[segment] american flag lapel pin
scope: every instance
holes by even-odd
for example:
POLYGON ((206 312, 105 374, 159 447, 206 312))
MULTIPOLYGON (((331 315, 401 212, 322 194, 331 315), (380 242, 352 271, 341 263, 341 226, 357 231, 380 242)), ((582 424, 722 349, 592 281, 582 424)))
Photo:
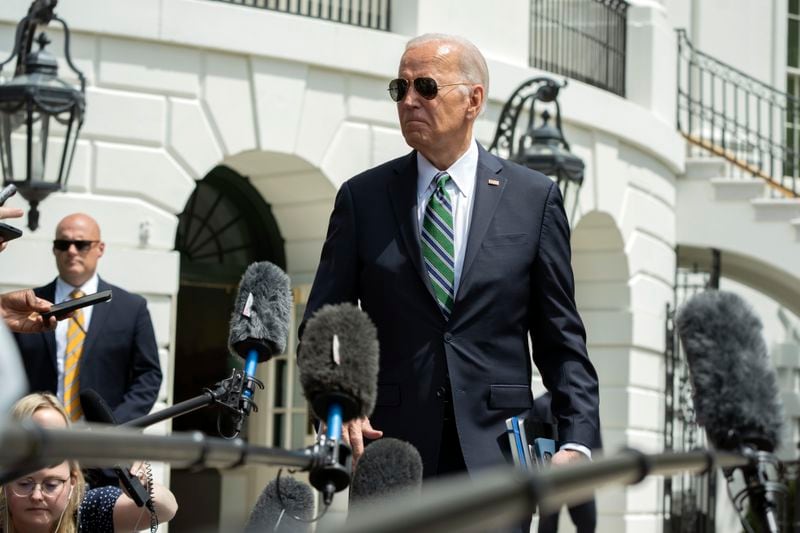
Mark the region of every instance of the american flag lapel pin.
POLYGON ((488 184, 493 186, 497 186, 500 184, 499 180, 495 179, 488 179, 488 184))

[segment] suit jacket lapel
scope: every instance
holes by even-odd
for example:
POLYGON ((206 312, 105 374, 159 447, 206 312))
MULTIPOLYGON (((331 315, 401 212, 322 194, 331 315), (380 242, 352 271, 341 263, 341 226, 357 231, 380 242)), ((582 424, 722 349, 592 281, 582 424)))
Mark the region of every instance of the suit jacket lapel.
POLYGON ((417 211, 417 180, 416 151, 400 161, 394 169, 396 173, 389 185, 390 198, 401 234, 409 256, 417 272, 432 298, 436 301, 435 296, 425 269, 419 239, 420 232, 417 211))
MULTIPOLYGON (((87 359, 86 356, 91 354, 91 350, 98 338, 108 317, 111 305, 111 302, 106 302, 93 306, 91 319, 84 343, 83 352, 81 359, 82 368, 87 359)), ((98 292, 112 288, 100 278, 98 281, 98 292)))
POLYGON ((487 152, 483 147, 479 145, 479 155, 474 194, 473 207, 464 259, 459 284, 459 289, 456 298, 456 303, 464 291, 471 267, 480 249, 487 230, 493 218, 507 181, 500 173, 503 164, 495 157, 487 152), (489 180, 497 181, 497 184, 490 184, 489 180))
MULTIPOLYGON (((44 337, 50 360, 57 375, 57 357, 56 348, 55 331, 48 331, 41 334, 44 336, 44 337)), ((36 291, 35 290, 36 295, 49 301, 55 303, 56 280, 36 291)))

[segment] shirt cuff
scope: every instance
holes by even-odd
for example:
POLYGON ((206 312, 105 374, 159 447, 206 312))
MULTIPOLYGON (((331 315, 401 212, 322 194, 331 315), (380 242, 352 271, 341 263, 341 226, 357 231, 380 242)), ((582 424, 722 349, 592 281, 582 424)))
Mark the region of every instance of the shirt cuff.
POLYGON ((577 451, 583 454, 590 460, 592 459, 592 452, 588 447, 575 443, 568 442, 561 445, 560 450, 572 450, 577 451))

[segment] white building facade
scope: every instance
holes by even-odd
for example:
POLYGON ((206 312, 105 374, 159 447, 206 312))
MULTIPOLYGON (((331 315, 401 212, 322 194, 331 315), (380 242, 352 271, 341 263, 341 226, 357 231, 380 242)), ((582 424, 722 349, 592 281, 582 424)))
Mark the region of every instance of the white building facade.
MULTIPOLYGON (((165 375, 159 406, 186 399, 228 374, 232 361, 224 354, 231 301, 238 280, 249 261, 267 259, 285 268, 291 278, 299 317, 315 271, 336 189, 357 172, 408 152, 386 89, 409 37, 426 32, 456 33, 470 38, 487 56, 491 78, 488 107, 477 123, 476 136, 486 147, 491 143, 502 105, 518 85, 535 75, 566 76, 532 68, 529 62, 537 0, 394 0, 373 17, 389 25, 383 31, 245 4, 284 8, 288 2, 231 2, 204 0, 62 0, 56 10, 72 29, 72 57, 87 78, 87 115, 66 192, 53 195, 41 204, 40 229, 13 243, 0 262, 0 289, 43 285, 56 275, 50 245, 57 221, 70 212, 86 211, 99 221, 107 247, 98 271, 106 279, 148 298, 165 375)), ((762 180, 736 175, 723 157, 696 157, 676 125, 678 74, 677 27, 684 27, 695 47, 782 91, 787 89, 790 0, 628 0, 624 95, 571 79, 559 96, 566 137, 587 168, 573 223, 573 263, 579 309, 587 327, 589 354, 599 372, 604 446, 607 454, 626 446, 653 453, 664 449, 666 305, 675 303, 676 272, 682 248, 688 250, 687 265, 711 249, 722 250, 722 275, 750 288, 770 305, 784 307, 790 324, 800 312, 800 200, 768 194, 762 180)), ((192 531, 189 515, 225 530, 241 524, 272 473, 253 468, 231 473, 206 472, 194 479, 172 472, 181 507, 172 530, 192 531), (209 499, 180 499, 182 492, 205 482, 209 499)), ((295 339, 291 338, 289 353, 259 368, 268 389, 256 400, 263 408, 251 420, 248 436, 252 442, 296 448, 308 442, 309 426, 293 362, 295 339)), ((663 531, 663 480, 650 477, 636 487, 607 489, 598 494, 599 532, 663 531)), ((775 339, 788 416, 800 417, 797 397, 798 339, 789 335, 775 339)), ((28 0, 0 2, 0 52, 11 52, 15 23, 28 11, 28 0)), ((53 30, 53 53, 62 60, 61 35, 53 30)), ((311 4, 337 10, 339 0, 311 4)), ((576 2, 561 0, 564 18, 576 2)), ((793 455, 796 430, 786 438, 793 455)), ((375 10, 382 2, 358 2, 375 10)), ((21 197, 8 204, 25 207, 21 197)))

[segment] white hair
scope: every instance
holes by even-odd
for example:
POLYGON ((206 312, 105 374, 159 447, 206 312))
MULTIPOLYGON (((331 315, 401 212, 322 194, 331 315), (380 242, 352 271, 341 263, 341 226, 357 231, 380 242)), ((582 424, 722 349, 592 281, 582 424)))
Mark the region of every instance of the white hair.
POLYGON ((483 55, 480 51, 472 42, 465 38, 460 36, 440 33, 427 33, 410 39, 406 44, 405 51, 433 42, 440 42, 455 45, 460 51, 460 68, 461 72, 468 81, 475 84, 481 84, 484 88, 484 107, 489 91, 489 74, 487 64, 483 55))

